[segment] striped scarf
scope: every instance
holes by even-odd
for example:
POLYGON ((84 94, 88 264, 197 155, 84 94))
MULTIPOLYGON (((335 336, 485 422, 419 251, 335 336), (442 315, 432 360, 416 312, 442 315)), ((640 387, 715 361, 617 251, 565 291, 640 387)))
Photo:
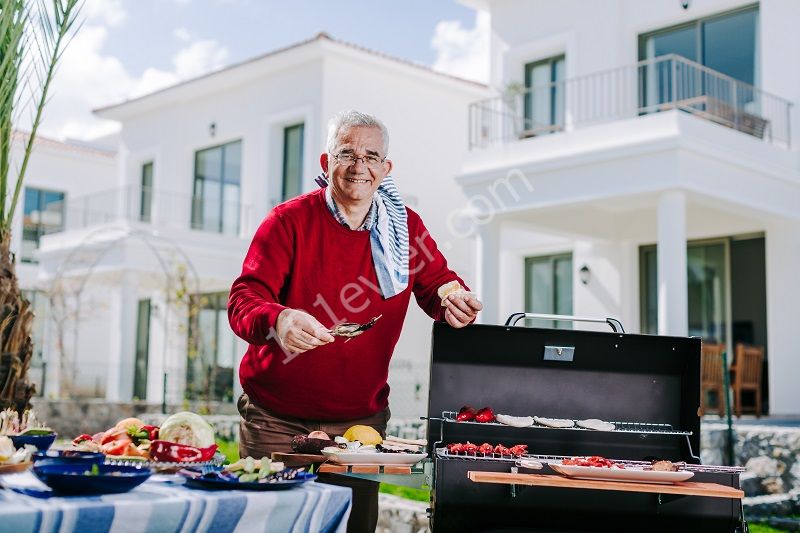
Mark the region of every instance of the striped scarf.
MULTIPOLYGON (((387 299, 404 291, 408 287, 409 267, 409 240, 406 208, 391 176, 386 176, 375 193, 368 215, 359 230, 370 231, 371 251, 378 281, 383 297, 387 299)), ((315 179, 319 185, 326 188, 325 195, 327 206, 338 222, 349 228, 346 220, 333 199, 328 183, 327 176, 323 173, 315 179)))

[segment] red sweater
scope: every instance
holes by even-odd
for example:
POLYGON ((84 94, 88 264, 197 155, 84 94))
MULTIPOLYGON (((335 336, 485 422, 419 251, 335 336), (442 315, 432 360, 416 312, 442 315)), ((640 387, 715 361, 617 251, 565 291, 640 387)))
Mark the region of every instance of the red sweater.
POLYGON ((443 319, 443 308, 436 291, 440 286, 453 280, 463 281, 451 270, 417 213, 407 208, 410 246, 409 285, 405 291, 386 300, 382 297, 374 269, 370 245, 370 232, 349 230, 337 222, 325 204, 324 190, 320 189, 283 203, 272 210, 257 230, 243 264, 242 274, 232 284, 228 307, 229 321, 234 332, 250 344, 240 366, 239 375, 244 390, 255 403, 273 412, 306 419, 343 421, 372 415, 388 406, 389 386, 387 382, 389 362, 401 331, 412 291, 422 309, 435 320, 443 319), (363 323, 378 315, 383 316, 371 329, 349 340, 339 337, 333 342, 299 355, 284 353, 278 342, 274 328, 278 314, 285 308, 301 309, 311 314, 327 328, 342 322, 363 323))

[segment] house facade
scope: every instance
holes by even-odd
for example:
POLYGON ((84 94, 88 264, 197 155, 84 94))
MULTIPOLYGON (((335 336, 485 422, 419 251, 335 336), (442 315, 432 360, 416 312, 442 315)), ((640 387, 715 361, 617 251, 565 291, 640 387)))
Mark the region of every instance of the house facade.
MULTIPOLYGON (((795 383, 800 372, 800 348, 793 316, 800 294, 800 164, 797 135, 800 71, 790 66, 793 51, 800 50, 800 35, 792 28, 800 19, 800 3, 783 0, 742 1, 730 0, 622 0, 535 2, 520 0, 471 0, 462 2, 491 16, 491 83, 497 94, 470 104, 470 149, 457 179, 469 205, 451 220, 459 233, 472 235, 478 249, 475 273, 486 308, 482 320, 494 323, 517 311, 620 319, 628 332, 702 337, 706 343, 725 343, 730 354, 737 343, 765 347, 762 379, 766 410, 777 415, 800 413, 800 394, 795 383)), ((548 323, 560 327, 574 327, 565 322, 548 323)))
MULTIPOLYGON (((54 368, 66 362, 52 357, 47 341, 53 334, 50 297, 54 295, 48 280, 42 276, 40 246, 47 236, 65 231, 67 224, 67 202, 71 199, 114 189, 116 182, 116 152, 105 147, 76 142, 62 142, 38 134, 29 162, 12 225, 12 248, 16 258, 16 272, 23 295, 31 302, 35 315, 33 336, 34 352, 30 372, 32 381, 36 383, 40 394, 49 387, 46 374, 54 372, 54 368)), ((24 132, 15 132, 12 147, 12 161, 17 165, 21 164, 28 135, 24 132)))
MULTIPOLYGON (((354 108, 375 114, 385 122, 390 132, 389 156, 394 162, 394 178, 407 204, 418 211, 455 270, 472 280, 472 244, 450 232, 444 214, 462 208, 466 199, 453 181, 467 150, 467 104, 490 94, 485 86, 452 77, 321 35, 309 40, 136 99, 96 110, 98 116, 121 123, 113 186, 101 192, 66 198, 65 228, 42 239, 38 252, 41 277, 65 295, 61 305, 65 321, 46 341, 49 353, 78 357, 78 366, 48 364, 47 394, 64 394, 98 396, 113 401, 143 400, 153 403, 179 403, 186 398, 232 401, 239 392, 237 365, 247 346, 231 333, 226 314, 227 295, 258 225, 275 204, 317 187, 314 180, 319 172, 319 155, 325 151, 327 120, 340 110, 354 108)), ((413 304, 393 359, 390 377, 394 415, 417 416, 424 411, 427 393, 430 320, 413 304)))

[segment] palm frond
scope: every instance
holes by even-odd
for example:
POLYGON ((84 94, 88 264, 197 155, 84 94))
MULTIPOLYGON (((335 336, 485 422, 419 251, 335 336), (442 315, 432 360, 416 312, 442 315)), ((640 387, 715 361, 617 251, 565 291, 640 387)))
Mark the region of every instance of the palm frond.
POLYGON ((8 234, 22 188, 23 181, 46 104, 49 99, 49 90, 58 65, 65 48, 71 39, 72 31, 82 6, 82 0, 37 0, 27 2, 23 0, 0 0, 0 78, 3 82, 0 91, 0 234, 8 234), (7 206, 8 189, 11 179, 9 162, 15 113, 29 108, 32 113, 31 125, 17 173, 10 205, 7 206))

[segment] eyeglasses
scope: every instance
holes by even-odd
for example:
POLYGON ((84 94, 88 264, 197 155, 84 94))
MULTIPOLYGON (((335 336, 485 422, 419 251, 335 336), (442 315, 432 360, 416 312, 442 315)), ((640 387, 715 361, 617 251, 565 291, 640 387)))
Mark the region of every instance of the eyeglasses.
POLYGON ((375 155, 368 155, 358 156, 350 152, 343 152, 345 153, 332 154, 333 158, 340 164, 347 167, 353 165, 357 160, 361 160, 367 167, 374 168, 378 168, 387 158, 380 158, 375 155))

